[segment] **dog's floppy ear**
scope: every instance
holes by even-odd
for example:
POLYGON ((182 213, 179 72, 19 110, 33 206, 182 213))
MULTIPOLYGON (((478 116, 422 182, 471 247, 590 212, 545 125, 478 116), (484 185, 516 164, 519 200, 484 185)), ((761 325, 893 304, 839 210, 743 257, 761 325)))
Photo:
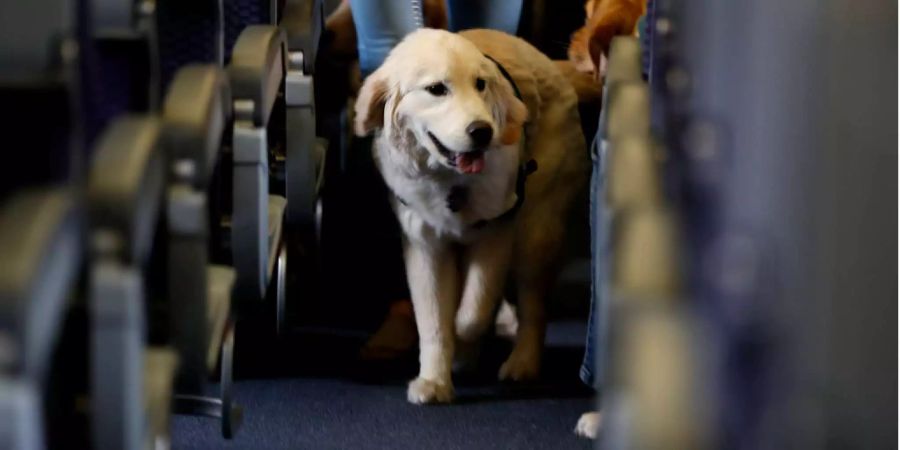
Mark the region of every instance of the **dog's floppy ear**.
POLYGON ((509 145, 517 143, 521 136, 522 128, 528 116, 526 105, 514 95, 510 98, 510 102, 507 106, 507 114, 505 127, 501 136, 501 142, 505 145, 509 145))
POLYGON ((384 114, 388 93, 388 86, 386 78, 382 70, 378 69, 366 78, 359 92, 355 105, 355 110, 354 131, 359 136, 363 136, 367 135, 373 131, 384 126, 384 114))
POLYGON ((521 136, 522 128, 528 117, 528 112, 527 107, 524 102, 517 97, 515 92, 510 84, 503 76, 498 73, 498 93, 499 99, 505 112, 504 127, 501 137, 501 143, 505 145, 510 145, 518 142, 521 136))

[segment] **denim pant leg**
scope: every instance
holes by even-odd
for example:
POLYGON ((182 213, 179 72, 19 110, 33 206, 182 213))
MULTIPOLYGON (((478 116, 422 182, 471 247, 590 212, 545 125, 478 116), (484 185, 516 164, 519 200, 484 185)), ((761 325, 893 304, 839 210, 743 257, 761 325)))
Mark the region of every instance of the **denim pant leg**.
POLYGON ((423 26, 422 4, 421 0, 350 0, 351 8, 357 35, 359 59, 361 72, 364 77, 376 70, 382 63, 392 48, 409 33, 423 26))
POLYGON ((502 31, 509 34, 515 35, 518 28, 523 4, 523 0, 447 0, 449 29, 454 32, 474 28, 487 28, 502 31))
POLYGON ((593 166, 590 188, 591 262, 591 302, 584 358, 579 375, 584 383, 595 388, 600 396, 603 387, 606 369, 607 322, 609 307, 609 243, 610 213, 605 204, 605 189, 606 175, 605 170, 606 150, 605 141, 599 137, 593 141, 591 150, 593 166))
MULTIPOLYGON (((364 77, 378 68, 391 50, 404 36, 424 25, 422 0, 350 0, 357 36, 360 67, 364 77)), ((471 28, 492 28, 512 34, 516 34, 521 14, 523 0, 448 0, 448 16, 450 30, 455 31, 471 28)))

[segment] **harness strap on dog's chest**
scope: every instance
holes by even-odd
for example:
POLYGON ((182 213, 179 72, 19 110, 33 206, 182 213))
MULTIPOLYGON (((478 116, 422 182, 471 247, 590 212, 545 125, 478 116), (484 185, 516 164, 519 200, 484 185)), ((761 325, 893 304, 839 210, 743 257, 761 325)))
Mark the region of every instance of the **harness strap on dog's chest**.
POLYGON ((528 176, 537 170, 537 163, 534 158, 519 166, 516 182, 516 192, 517 198, 515 203, 510 209, 498 216, 492 219, 484 219, 476 222, 471 226, 477 229, 485 226, 491 222, 504 220, 512 218, 518 212, 525 200, 525 194, 526 180, 528 176))
MULTIPOLYGON (((471 226, 474 228, 481 228, 493 221, 505 220, 514 216, 521 207, 525 200, 525 184, 528 176, 533 173, 538 169, 537 163, 533 158, 519 166, 516 182, 516 193, 517 197, 516 202, 511 208, 499 216, 492 219, 487 219, 476 222, 471 226)), ((515 95, 520 101, 524 101, 517 85, 512 77, 503 65, 494 58, 485 53, 484 56, 495 64, 502 75, 509 83, 513 90, 515 95)), ((523 139, 527 139, 527 135, 523 133, 523 139)))
POLYGON ((495 59, 489 55, 485 54, 483 55, 495 64, 503 76, 510 84, 514 91, 515 95, 519 100, 523 100, 521 93, 513 79, 504 66, 495 59))
MULTIPOLYGON (((525 200, 525 190, 527 177, 536 171, 538 167, 537 162, 532 159, 520 165, 517 172, 516 185, 516 202, 511 208, 500 215, 491 219, 482 219, 472 224, 471 227, 477 229, 482 228, 491 222, 504 220, 512 218, 516 214, 523 204, 525 200)), ((408 202, 398 195, 392 192, 397 201, 404 206, 409 206, 408 202)))

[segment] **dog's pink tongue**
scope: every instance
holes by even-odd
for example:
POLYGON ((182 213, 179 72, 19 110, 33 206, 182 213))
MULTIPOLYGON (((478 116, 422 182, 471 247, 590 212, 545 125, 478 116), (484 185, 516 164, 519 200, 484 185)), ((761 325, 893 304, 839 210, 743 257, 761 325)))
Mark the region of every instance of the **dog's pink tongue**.
POLYGON ((457 158, 457 164, 463 173, 472 174, 480 173, 484 167, 484 155, 480 152, 468 152, 460 154, 457 158))

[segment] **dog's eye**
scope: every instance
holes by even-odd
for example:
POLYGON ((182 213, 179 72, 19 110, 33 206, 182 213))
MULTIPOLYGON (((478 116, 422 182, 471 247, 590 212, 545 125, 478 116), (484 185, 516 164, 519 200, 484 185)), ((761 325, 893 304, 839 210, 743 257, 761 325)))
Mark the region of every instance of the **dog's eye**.
POLYGON ((481 78, 477 78, 475 86, 478 91, 484 91, 486 84, 485 80, 481 78))
POLYGON ((438 82, 430 85, 425 88, 429 93, 435 96, 443 96, 448 94, 448 90, 446 85, 442 82, 438 82))

